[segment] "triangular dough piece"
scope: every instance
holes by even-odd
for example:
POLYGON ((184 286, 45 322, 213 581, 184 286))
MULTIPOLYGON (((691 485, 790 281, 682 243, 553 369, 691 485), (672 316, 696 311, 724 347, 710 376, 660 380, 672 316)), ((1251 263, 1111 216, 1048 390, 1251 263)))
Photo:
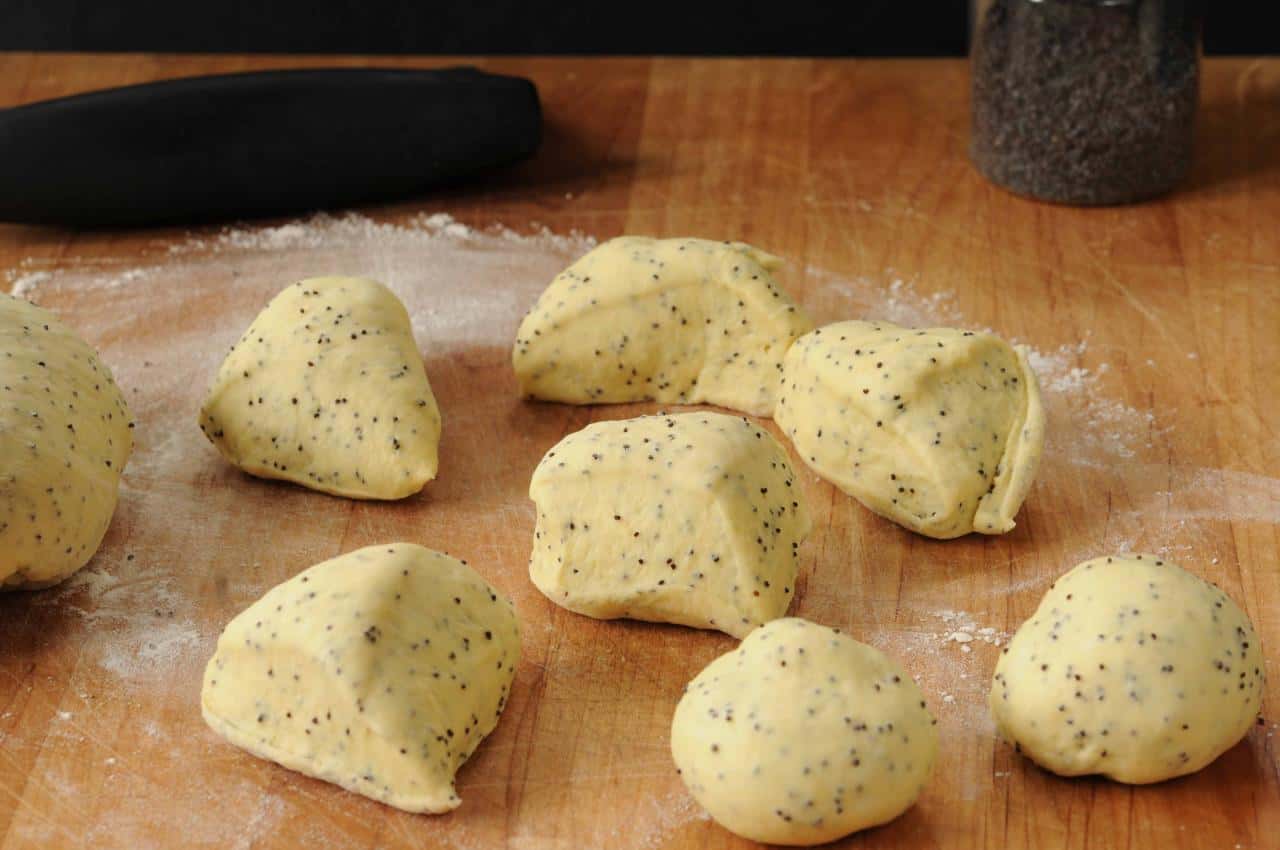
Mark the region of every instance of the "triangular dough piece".
POLYGON ((370 546, 319 564, 276 587, 229 623, 205 672, 202 701, 204 719, 217 732, 253 754, 408 811, 439 813, 455 809, 461 802, 454 789, 454 774, 496 724, 508 697, 521 645, 513 606, 463 562, 411 543, 370 546))
POLYGON ((995 534, 1008 532, 1036 474, 1042 452, 1045 422, 1036 378, 1023 352, 994 335, 951 328, 907 329, 885 322, 846 321, 821 328, 799 339, 784 359, 784 390, 774 417, 812 469, 873 511, 919 533, 944 540, 972 532, 995 534))
POLYGON ((683 238, 622 237, 608 241, 585 255, 553 280, 518 329, 512 361, 525 397, 580 404, 616 403, 648 400, 686 404, 707 402, 761 416, 771 416, 779 391, 782 358, 794 339, 812 329, 812 323, 770 274, 781 264, 777 258, 746 244, 683 238))
POLYGON ((211 386, 200 413, 200 427, 228 461, 254 476, 287 480, 334 495, 375 499, 399 499, 417 492, 436 475, 441 416, 416 346, 408 313, 394 294, 378 282, 357 278, 327 277, 304 280, 287 288, 270 302, 232 349, 211 386))

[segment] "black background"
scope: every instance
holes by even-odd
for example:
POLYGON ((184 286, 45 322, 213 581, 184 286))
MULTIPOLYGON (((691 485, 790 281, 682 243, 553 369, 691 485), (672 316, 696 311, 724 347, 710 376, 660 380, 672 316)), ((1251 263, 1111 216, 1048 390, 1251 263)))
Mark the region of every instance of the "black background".
MULTIPOLYGON (((969 29, 969 0, 742 0, 738 2, 552 2, 545 0, 440 3, 421 0, 83 0, 0 0, 0 49, 109 51, 520 54, 647 54, 889 56, 964 55, 969 29)), ((1212 1, 1205 31, 1206 52, 1246 54, 1280 53, 1280 29, 1263 24, 1259 11, 1271 5, 1212 1)))

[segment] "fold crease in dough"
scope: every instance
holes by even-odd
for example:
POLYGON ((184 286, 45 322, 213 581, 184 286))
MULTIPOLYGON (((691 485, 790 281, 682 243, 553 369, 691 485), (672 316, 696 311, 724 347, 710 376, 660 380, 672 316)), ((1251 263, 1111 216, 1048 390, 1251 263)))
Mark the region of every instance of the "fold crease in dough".
POLYGON ((228 624, 207 667, 202 692, 202 713, 211 728, 234 744, 258 756, 407 811, 441 813, 457 807, 461 801, 454 788, 454 775, 497 723, 508 697, 520 651, 518 624, 513 607, 464 562, 414 544, 398 543, 367 547, 324 562, 275 587, 228 624))
POLYGON ((520 325, 511 357, 525 397, 578 404, 651 401, 688 404, 707 402, 761 416, 771 415, 778 393, 782 358, 793 341, 813 325, 771 275, 781 260, 746 244, 698 239, 659 239, 631 236, 610 240, 585 255, 554 279, 520 325))
POLYGON ((774 416, 804 461, 818 473, 877 513, 921 534, 946 539, 972 532, 995 534, 1008 532, 1036 474, 1043 446, 1045 422, 1038 383, 1024 353, 994 335, 949 328, 909 329, 883 322, 846 321, 817 329, 797 341, 784 360, 784 387, 774 416))
POLYGON ((784 615, 794 595, 800 544, 810 531, 811 521, 784 449, 768 432, 744 418, 709 412, 693 412, 596 423, 567 437, 549 451, 534 472, 529 491, 538 512, 529 572, 534 583, 550 600, 570 610, 600 619, 629 618, 717 629, 740 638, 757 625, 784 615))

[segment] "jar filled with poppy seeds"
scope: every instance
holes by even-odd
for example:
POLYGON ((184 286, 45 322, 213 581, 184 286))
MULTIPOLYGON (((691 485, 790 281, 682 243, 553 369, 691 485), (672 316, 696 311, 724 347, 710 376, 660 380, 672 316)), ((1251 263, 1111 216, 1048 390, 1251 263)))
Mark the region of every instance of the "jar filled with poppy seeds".
POLYGON ((975 18, 975 36, 971 55, 972 99, 971 160, 988 179, 1016 193, 1053 202, 1084 205, 1128 203, 1168 192, 1186 175, 1191 161, 1194 121, 1198 102, 1201 10, 1198 0, 980 0, 975 18))

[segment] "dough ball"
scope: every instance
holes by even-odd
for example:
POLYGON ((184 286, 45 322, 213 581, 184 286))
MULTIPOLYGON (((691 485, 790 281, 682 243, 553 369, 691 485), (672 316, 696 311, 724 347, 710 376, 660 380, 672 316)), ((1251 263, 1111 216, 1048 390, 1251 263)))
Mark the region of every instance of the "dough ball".
POLYGON ((579 404, 594 404, 650 400, 667 403, 711 403, 763 416, 771 416, 778 393, 782 357, 793 341, 813 325, 770 275, 781 261, 746 244, 692 239, 619 238, 602 244, 565 270, 549 285, 519 328, 513 351, 513 365, 525 397, 579 404))
POLYGON ((407 811, 441 813, 455 809, 461 802, 454 788, 454 775, 497 723, 508 696, 521 646, 514 607, 465 563, 415 544, 400 543, 367 547, 321 563, 274 588, 228 624, 204 673, 202 713, 212 730, 255 755, 407 811))
POLYGON ((947 328, 911 330, 883 322, 846 321, 816 330, 800 339, 787 354, 784 366, 784 389, 775 416, 805 461, 820 475, 876 513, 920 534, 947 540, 973 531, 994 534, 1008 532, 1037 472, 1044 439, 1044 417, 1037 380, 1022 352, 994 335, 947 328))
POLYGON ((1033 616, 1019 628, 998 661, 989 701, 999 731, 1023 753, 1048 770, 1067 776, 1099 773, 1125 783, 1151 783, 1198 771, 1243 738, 1259 712, 1264 684, 1263 662, 1258 639, 1246 615, 1219 589, 1165 559, 1150 554, 1095 558, 1076 567, 1053 584, 1033 616))
POLYGON ((0 589, 32 589, 55 585, 85 565, 96 552, 108 528, 117 503, 118 482, 132 450, 131 419, 123 395, 93 350, 50 312, 0 292, 0 459, 0 589))
POLYGON ((794 595, 799 546, 812 525, 784 450, 770 434, 745 419, 715 413, 697 412, 596 423, 563 439, 538 463, 529 488, 538 514, 529 572, 534 583, 549 599, 572 611, 602 619, 625 617, 715 629, 740 637, 759 624, 784 615, 794 595))
POLYGON ((218 372, 200 411, 200 428, 230 463, 255 476, 285 480, 335 495, 371 499, 398 499, 414 494, 436 476, 441 417, 415 343, 409 317, 400 301, 383 284, 359 278, 326 277, 304 280, 285 289, 273 299, 234 346, 218 372))
POLYGON ((930 774, 937 750, 936 724, 916 684, 898 665, 877 650, 832 629, 795 618, 776 620, 752 632, 738 648, 714 660, 689 684, 674 713, 671 742, 674 759, 688 790, 718 823, 742 837, 771 844, 815 845, 892 820, 914 804, 930 774))

